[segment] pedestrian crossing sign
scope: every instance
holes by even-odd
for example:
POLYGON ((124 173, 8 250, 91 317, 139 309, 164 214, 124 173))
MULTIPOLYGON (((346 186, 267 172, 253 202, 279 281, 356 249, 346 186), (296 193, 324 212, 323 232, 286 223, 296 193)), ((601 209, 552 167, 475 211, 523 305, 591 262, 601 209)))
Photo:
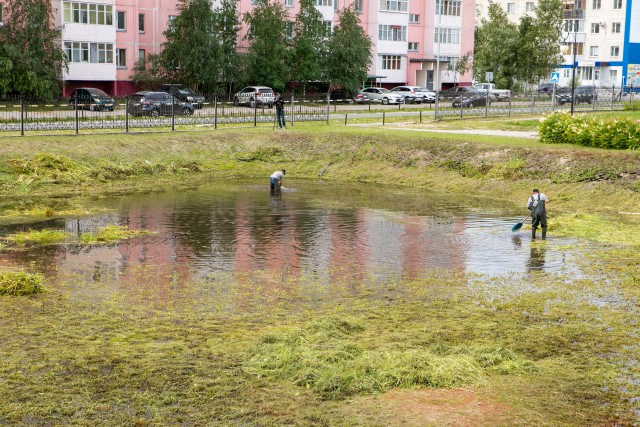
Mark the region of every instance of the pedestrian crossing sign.
POLYGON ((550 78, 550 82, 553 83, 558 83, 560 79, 560 73, 558 72, 552 72, 550 78))

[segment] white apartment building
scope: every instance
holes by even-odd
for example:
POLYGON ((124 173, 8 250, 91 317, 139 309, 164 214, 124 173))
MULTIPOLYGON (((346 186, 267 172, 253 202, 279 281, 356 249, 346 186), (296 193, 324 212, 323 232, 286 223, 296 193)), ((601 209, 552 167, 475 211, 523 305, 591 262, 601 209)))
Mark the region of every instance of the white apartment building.
MULTIPOLYGON (((570 86, 573 72, 579 84, 601 87, 628 85, 639 86, 640 79, 640 0, 612 0, 564 0, 563 9, 563 26, 559 45, 565 45, 563 63, 558 65, 556 71, 560 72, 560 85, 570 86)), ((536 0, 498 0, 512 22, 517 23, 524 14, 532 13, 536 4, 536 0)), ((487 0, 478 0, 478 11, 481 16, 485 16, 488 4, 487 0)))

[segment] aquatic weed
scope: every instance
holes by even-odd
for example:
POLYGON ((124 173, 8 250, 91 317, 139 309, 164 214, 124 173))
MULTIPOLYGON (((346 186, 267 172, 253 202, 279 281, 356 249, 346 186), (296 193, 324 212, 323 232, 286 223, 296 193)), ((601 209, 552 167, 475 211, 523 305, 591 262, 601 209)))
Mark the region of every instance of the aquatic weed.
POLYGON ((138 236, 153 234, 152 232, 145 230, 129 230, 127 226, 109 225, 99 230, 97 233, 85 233, 81 234, 80 239, 84 244, 104 242, 105 243, 114 242, 119 240, 123 240, 138 236))
POLYGON ((60 243, 66 240, 71 235, 61 230, 43 229, 41 230, 30 230, 13 234, 4 238, 8 241, 15 242, 17 245, 22 246, 29 244, 37 244, 44 245, 60 243))
POLYGON ((20 296, 43 292, 43 276, 40 274, 31 274, 23 271, 17 272, 0 272, 0 295, 5 295, 20 296))

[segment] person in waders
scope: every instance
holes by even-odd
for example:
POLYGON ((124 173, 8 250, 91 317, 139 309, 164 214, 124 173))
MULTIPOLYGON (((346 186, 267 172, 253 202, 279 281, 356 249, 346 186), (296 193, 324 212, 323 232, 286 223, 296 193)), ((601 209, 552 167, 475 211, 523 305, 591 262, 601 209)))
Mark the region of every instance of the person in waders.
POLYGON ((533 189, 532 194, 528 199, 527 208, 531 211, 532 223, 532 239, 536 239, 536 231, 539 224, 541 226, 542 234, 542 240, 546 239, 547 226, 546 207, 546 202, 548 202, 548 197, 544 194, 540 193, 538 189, 533 189))
POLYGON ((282 187, 282 183, 287 170, 283 169, 282 170, 276 171, 270 176, 270 190, 273 191, 279 191, 282 187))

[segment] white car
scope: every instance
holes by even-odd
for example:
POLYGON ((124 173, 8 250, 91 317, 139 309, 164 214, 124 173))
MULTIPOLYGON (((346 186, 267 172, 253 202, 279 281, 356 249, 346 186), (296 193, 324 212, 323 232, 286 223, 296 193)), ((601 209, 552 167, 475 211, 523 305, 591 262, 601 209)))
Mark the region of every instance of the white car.
POLYGON ((376 102, 380 102, 385 105, 390 104, 399 104, 404 102, 404 97, 397 93, 392 92, 388 89, 376 87, 369 87, 361 90, 360 92, 367 95, 369 100, 376 102))
POLYGON ((417 86, 398 86, 390 90, 403 96, 405 103, 435 103, 435 92, 429 91, 428 89, 417 86))
POLYGON ((275 94, 271 88, 262 86, 249 86, 234 94, 234 105, 247 105, 253 108, 257 105, 263 105, 272 108, 275 102, 275 94))

